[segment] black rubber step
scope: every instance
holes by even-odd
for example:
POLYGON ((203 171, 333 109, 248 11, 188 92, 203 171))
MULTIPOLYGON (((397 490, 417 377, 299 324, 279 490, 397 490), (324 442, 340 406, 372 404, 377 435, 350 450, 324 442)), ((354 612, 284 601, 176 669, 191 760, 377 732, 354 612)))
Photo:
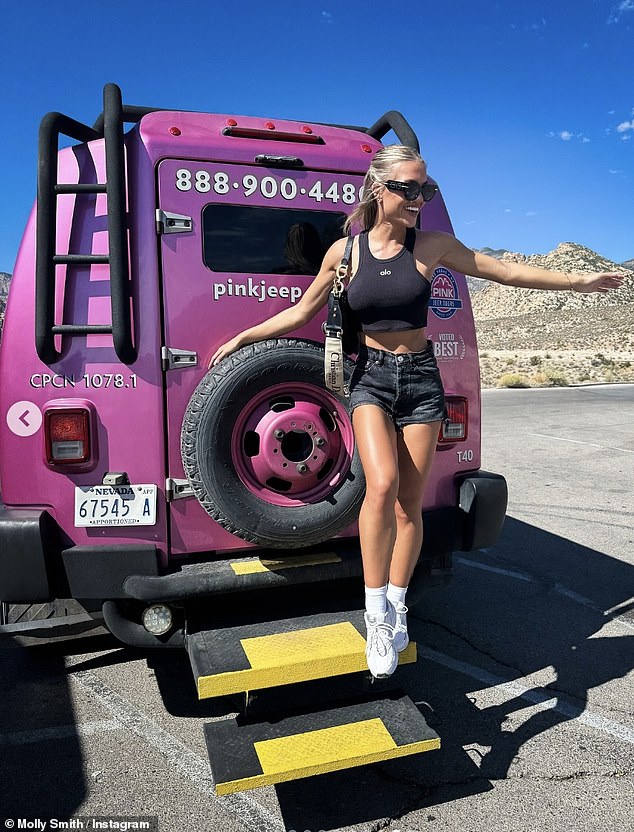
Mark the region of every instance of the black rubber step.
MULTIPOLYGON (((368 671, 365 654, 365 627, 362 610, 354 610, 346 612, 318 614, 235 627, 189 633, 186 637, 186 643, 200 699, 281 686, 312 680, 368 671)), ((399 656, 399 663, 406 664, 416 662, 416 645, 411 643, 399 656)))
POLYGON ((421 713, 408 696, 401 691, 381 699, 321 711, 290 716, 278 721, 253 724, 240 724, 235 718, 205 725, 205 736, 216 794, 223 795, 429 751, 440 748, 440 738, 427 724, 421 713))

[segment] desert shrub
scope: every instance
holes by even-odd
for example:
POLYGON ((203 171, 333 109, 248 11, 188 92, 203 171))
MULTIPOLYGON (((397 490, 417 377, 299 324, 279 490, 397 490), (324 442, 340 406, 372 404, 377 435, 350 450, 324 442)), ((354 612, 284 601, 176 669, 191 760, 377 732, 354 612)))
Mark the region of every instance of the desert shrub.
POLYGON ((525 388, 531 386, 526 378, 526 377, 518 373, 506 373, 499 377, 497 384, 498 387, 515 388, 525 388))
POLYGON ((563 371, 557 368, 542 367, 530 377, 531 386, 545 387, 566 386, 569 384, 569 380, 563 371))
POLYGON ((549 386, 549 378, 547 374, 541 371, 537 371, 539 372, 534 373, 530 380, 531 382, 531 386, 549 386))
POLYGON ((549 386, 568 386, 569 381, 565 373, 561 370, 557 368, 544 368, 542 372, 547 376, 549 386))
POLYGON ((531 366, 539 366, 542 362, 542 360, 540 356, 531 356, 530 360, 529 362, 531 366))
POLYGON ((594 366, 599 366, 614 367, 615 363, 614 359, 608 358, 602 353, 597 353, 594 359, 591 360, 591 364, 594 366))

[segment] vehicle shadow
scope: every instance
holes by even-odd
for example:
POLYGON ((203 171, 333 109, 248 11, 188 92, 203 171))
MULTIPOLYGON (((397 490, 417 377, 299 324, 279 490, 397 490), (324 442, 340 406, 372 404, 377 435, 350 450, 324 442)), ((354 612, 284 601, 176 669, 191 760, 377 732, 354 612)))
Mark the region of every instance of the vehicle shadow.
POLYGON ((0 762, 0 815, 4 818, 32 818, 69 820, 85 800, 87 791, 80 735, 77 729, 77 719, 69 686, 64 658, 69 651, 106 649, 113 644, 107 637, 95 636, 84 640, 28 647, 15 646, 6 638, 0 645, 0 664, 2 671, 0 678, 0 746, 3 752, 0 762))
MULTIPOLYGON (((423 820, 433 820, 433 807, 492 789, 517 766, 524 745, 548 730, 583 715, 591 689, 624 676, 634 667, 632 636, 622 624, 616 636, 596 635, 610 619, 605 610, 628 611, 634 584, 634 568, 621 561, 509 517, 497 547, 468 557, 511 571, 521 567, 524 580, 514 580, 503 573, 457 565, 455 579, 449 588, 428 593, 412 610, 410 629, 423 654, 416 667, 399 669, 399 681, 441 738, 441 750, 275 787, 286 829, 334 829, 386 819, 398 820, 413 812, 423 811, 423 820), (555 679, 543 687, 530 685, 523 677, 542 672, 555 679), (565 595, 557 576, 568 571, 572 590, 565 595), (549 573, 549 563, 557 563, 556 573, 549 573), (530 705, 544 702, 536 712, 530 705)), ((612 722, 600 720, 585 730, 610 733, 612 722)))

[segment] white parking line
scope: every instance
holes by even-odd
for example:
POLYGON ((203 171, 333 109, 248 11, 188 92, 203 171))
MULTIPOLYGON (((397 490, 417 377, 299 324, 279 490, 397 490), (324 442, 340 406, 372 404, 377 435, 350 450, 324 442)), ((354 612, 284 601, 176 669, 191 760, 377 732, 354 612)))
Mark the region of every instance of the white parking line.
POLYGON ((88 736, 120 730, 124 727, 117 719, 78 724, 74 724, 50 727, 25 731, 0 734, 0 746, 5 745, 17 746, 45 741, 65 739, 80 736, 88 736))
POLYGON ((555 592, 564 596, 565 597, 604 615, 604 611, 589 599, 575 592, 560 584, 556 584, 554 588, 555 592))
POLYGON ((556 584, 554 588, 555 592, 598 613, 607 619, 630 629, 634 629, 634 624, 624 617, 615 613, 614 609, 603 610, 590 599, 575 592, 560 584, 556 584))
MULTIPOLYGON (((615 614, 614 610, 603 610, 591 600, 560 584, 555 584, 552 591, 590 609, 608 619, 629 629, 634 629, 634 623, 623 617, 615 614)), ((453 562, 466 566, 528 582, 535 582, 536 579, 529 574, 513 570, 509 570, 487 564, 471 559, 454 556, 453 562)), ((487 553, 486 549, 480 551, 487 553)))
POLYGON ((503 569, 503 568, 491 566, 474 560, 453 556, 453 562, 490 572, 507 576, 528 582, 534 582, 534 578, 527 574, 516 571, 503 569))
POLYGON ((561 442, 566 442, 576 444, 584 445, 597 448, 604 450, 614 450, 627 453, 634 453, 634 450, 592 443, 579 440, 574 440, 558 436, 541 434, 542 433, 529 433, 528 435, 536 437, 549 439, 561 442))
POLYGON ((113 690, 98 677, 89 671, 70 671, 68 675, 73 679, 89 694, 96 699, 114 715, 115 719, 142 739, 150 746, 159 751, 179 773, 189 779, 196 788, 211 800, 216 800, 221 808, 236 816, 246 832, 269 832, 274 829, 283 832, 284 827, 279 820, 247 793, 232 795, 216 798, 213 793, 213 782, 209 767, 209 762, 196 754, 182 742, 158 725, 131 703, 113 690))
POLYGON ((492 689, 503 691, 515 698, 519 697, 533 704, 538 705, 553 701, 552 709, 571 720, 576 721, 634 745, 634 731, 627 726, 596 714, 586 709, 580 714, 578 708, 564 701, 559 697, 553 699, 552 693, 541 692, 514 681, 509 681, 488 672, 481 668, 459 660, 429 648, 423 648, 419 647, 419 652, 423 658, 473 678, 487 685, 492 689))

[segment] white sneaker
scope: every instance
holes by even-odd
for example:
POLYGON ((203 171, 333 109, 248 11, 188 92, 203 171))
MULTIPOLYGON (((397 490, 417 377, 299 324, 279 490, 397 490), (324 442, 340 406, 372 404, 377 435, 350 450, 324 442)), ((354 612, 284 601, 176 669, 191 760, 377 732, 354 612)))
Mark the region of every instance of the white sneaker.
POLYGON ((406 649, 409 643, 406 614, 407 615, 408 609, 404 604, 399 602, 395 606, 388 598, 387 603, 387 608, 386 619, 394 631, 393 641, 395 650, 399 653, 406 649))
POLYGON ((398 654, 395 648, 393 638, 394 630, 387 620, 387 613, 383 614, 369 615, 366 611, 364 618, 367 630, 366 658, 371 674, 377 678, 386 678, 393 674, 398 664, 398 654))

